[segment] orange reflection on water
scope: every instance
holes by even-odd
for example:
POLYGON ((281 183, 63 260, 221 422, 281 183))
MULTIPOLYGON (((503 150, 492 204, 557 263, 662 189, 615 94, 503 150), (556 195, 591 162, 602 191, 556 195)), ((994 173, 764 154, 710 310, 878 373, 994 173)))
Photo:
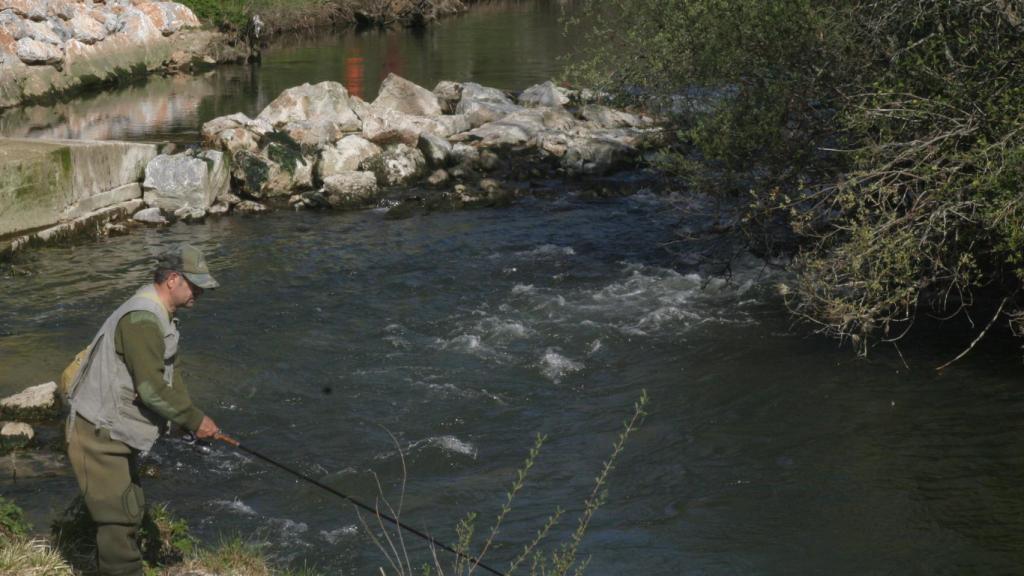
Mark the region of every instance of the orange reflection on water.
POLYGON ((359 56, 352 56, 345 60, 344 84, 349 93, 362 98, 364 97, 365 67, 365 59, 359 56))

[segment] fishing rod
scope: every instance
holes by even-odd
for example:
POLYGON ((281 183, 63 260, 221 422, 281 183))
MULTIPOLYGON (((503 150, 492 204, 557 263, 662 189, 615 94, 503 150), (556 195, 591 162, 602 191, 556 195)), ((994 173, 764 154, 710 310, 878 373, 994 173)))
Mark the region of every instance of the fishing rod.
POLYGON ((485 564, 481 560, 454 549, 436 540, 432 537, 389 516, 311 477, 254 450, 244 445, 239 441, 218 431, 213 438, 229 445, 254 457, 293 475, 351 503, 427 541, 431 544, 471 562, 497 576, 506 576, 505 574, 485 564))

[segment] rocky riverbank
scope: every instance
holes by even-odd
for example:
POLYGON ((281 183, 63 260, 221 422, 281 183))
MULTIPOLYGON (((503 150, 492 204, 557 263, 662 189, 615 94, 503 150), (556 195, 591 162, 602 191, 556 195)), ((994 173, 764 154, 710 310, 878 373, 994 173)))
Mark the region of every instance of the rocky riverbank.
POLYGON ((371 104, 349 93, 339 82, 306 84, 286 90, 253 118, 238 113, 217 118, 202 126, 203 147, 174 153, 173 147, 112 142, 0 139, 0 204, 12 207, 0 216, 0 258, 8 258, 28 245, 73 241, 76 237, 128 234, 132 225, 165 225, 178 220, 196 222, 234 212, 259 213, 276 208, 349 210, 375 207, 386 208, 389 217, 403 218, 418 210, 445 210, 507 204, 522 196, 556 194, 570 180, 603 179, 600 185, 587 185, 600 195, 628 193, 636 182, 606 188, 606 177, 624 171, 634 176, 645 164, 645 156, 662 144, 664 133, 655 120, 641 113, 614 109, 599 103, 599 95, 544 83, 515 94, 469 82, 441 81, 432 91, 392 74, 381 85, 378 96, 371 104), (46 168, 56 163, 62 168, 55 172, 46 168), (117 221, 130 217, 129 226, 117 221))
POLYGON ((179 3, 141 0, 0 0, 0 110, 32 101, 45 100, 85 89, 163 70, 188 70, 246 58, 248 51, 243 44, 230 41, 218 32, 200 29, 200 21, 190 9, 179 3))
POLYGON ((392 74, 382 83, 377 99, 370 104, 348 93, 340 83, 326 82, 287 89, 253 119, 239 113, 214 119, 203 126, 205 152, 157 156, 146 169, 146 201, 153 208, 139 216, 147 222, 164 222, 169 215, 193 220, 234 210, 257 212, 285 203, 296 208, 356 209, 379 205, 387 195, 390 209, 399 212, 411 204, 432 208, 455 208, 505 202, 553 179, 604 175, 622 169, 635 169, 646 151, 658 145, 663 134, 652 118, 600 105, 596 94, 562 88, 549 81, 515 95, 474 83, 440 82, 432 91, 392 74), (406 191, 396 202, 392 191, 397 188, 406 191))

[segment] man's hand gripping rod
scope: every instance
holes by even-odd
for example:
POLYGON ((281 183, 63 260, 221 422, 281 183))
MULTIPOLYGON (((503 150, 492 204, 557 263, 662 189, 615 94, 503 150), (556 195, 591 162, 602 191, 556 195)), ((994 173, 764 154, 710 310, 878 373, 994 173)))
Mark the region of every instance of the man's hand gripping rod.
POLYGON ((490 567, 474 557, 465 554, 437 541, 432 537, 393 518, 353 498, 334 489, 307 475, 295 470, 243 445, 237 440, 225 434, 218 430, 213 436, 213 440, 219 440, 258 459, 287 472, 326 491, 350 502, 354 505, 367 511, 427 541, 433 545, 467 560, 497 576, 505 576, 502 572, 490 567))

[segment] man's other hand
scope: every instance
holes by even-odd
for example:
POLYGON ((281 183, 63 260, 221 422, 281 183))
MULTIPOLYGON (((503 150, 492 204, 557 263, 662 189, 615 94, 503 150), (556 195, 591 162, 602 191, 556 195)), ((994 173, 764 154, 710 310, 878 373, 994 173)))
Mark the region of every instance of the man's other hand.
POLYGON ((200 439, 210 439, 221 430, 219 428, 214 421, 207 416, 204 416, 200 424, 195 433, 195 436, 200 439))

